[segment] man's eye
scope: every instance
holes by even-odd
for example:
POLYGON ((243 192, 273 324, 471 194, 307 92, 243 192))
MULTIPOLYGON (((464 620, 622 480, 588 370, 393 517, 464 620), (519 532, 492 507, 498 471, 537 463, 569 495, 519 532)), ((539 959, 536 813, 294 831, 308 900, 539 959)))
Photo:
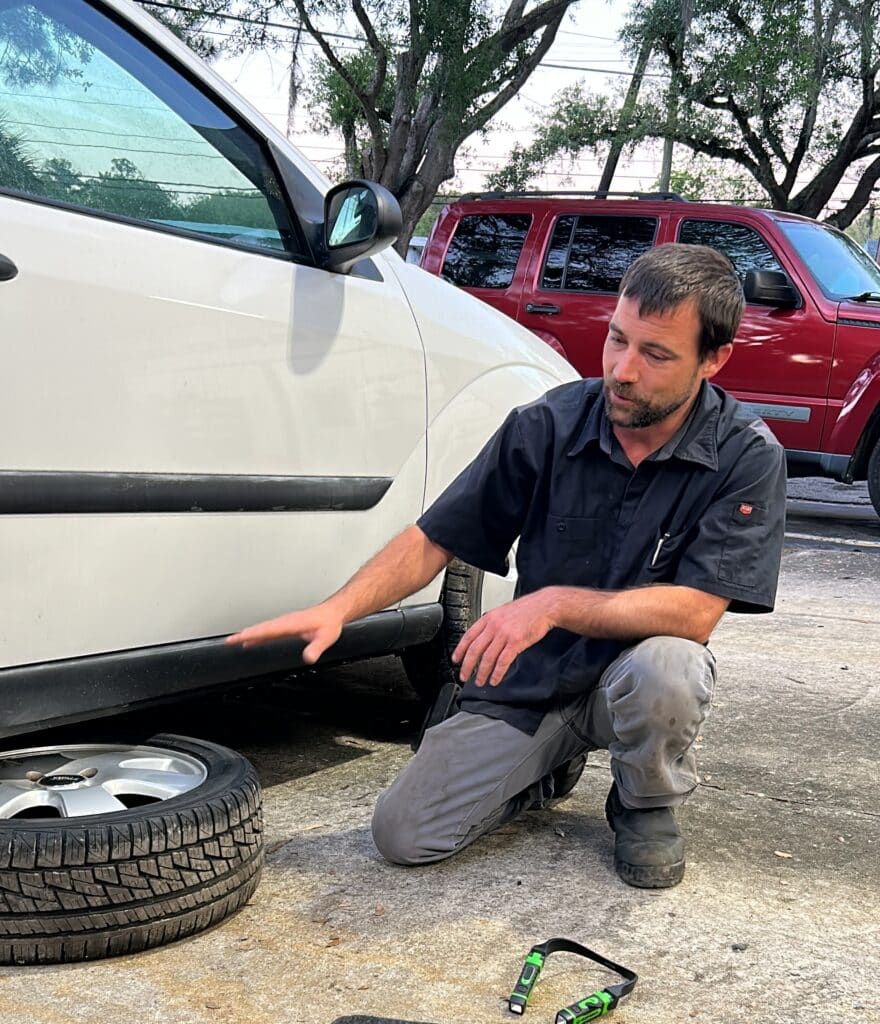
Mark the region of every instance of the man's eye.
POLYGON ((670 357, 660 353, 654 352, 648 352, 647 354, 648 358, 657 363, 668 362, 670 357))

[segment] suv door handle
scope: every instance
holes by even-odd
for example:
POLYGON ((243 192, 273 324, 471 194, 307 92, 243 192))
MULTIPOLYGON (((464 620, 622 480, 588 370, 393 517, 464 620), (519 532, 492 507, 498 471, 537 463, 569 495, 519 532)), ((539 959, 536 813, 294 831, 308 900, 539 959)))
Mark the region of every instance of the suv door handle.
POLYGON ((11 280, 18 275, 18 269, 14 263, 6 257, 0 254, 0 282, 11 280))
POLYGON ((559 306, 551 304, 541 304, 527 303, 525 308, 527 313, 550 315, 555 315, 560 313, 561 309, 559 306))

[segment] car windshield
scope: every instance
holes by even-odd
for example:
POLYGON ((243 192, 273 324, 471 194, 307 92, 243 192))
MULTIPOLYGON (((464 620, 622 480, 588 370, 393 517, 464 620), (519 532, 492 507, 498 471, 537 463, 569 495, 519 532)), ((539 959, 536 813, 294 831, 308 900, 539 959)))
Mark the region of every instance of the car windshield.
POLYGON ((814 277, 824 294, 830 299, 837 300, 859 296, 869 293, 880 294, 880 267, 846 235, 834 229, 814 223, 781 220, 779 226, 814 277))

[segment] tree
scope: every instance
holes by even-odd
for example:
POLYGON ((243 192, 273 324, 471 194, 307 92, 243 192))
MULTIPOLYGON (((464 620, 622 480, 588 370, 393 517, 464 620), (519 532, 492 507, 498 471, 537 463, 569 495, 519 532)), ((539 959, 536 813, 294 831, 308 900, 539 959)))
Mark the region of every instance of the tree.
POLYGON ((556 153, 575 153, 609 144, 628 145, 667 137, 712 160, 734 163, 756 182, 772 207, 817 217, 847 176, 857 177, 852 196, 829 220, 841 227, 848 226, 864 206, 880 176, 880 1, 868 0, 750 0, 732 5, 728 0, 697 0, 682 47, 682 0, 642 0, 634 6, 623 36, 633 58, 650 42, 654 52, 653 71, 666 79, 653 78, 627 118, 620 119, 620 105, 577 86, 560 96, 558 113, 538 131, 534 146, 516 153, 508 171, 520 181, 556 153), (676 117, 669 118, 669 93, 676 95, 676 117))
POLYGON ((28 155, 25 141, 22 135, 12 130, 4 113, 0 110, 0 179, 6 187, 25 192, 35 192, 38 181, 37 172, 32 160, 28 155))
POLYGON ((188 29, 172 11, 164 15, 185 37, 195 23, 202 29, 218 16, 218 4, 242 19, 230 45, 241 48, 247 35, 263 25, 263 46, 279 42, 266 27, 280 18, 302 27, 318 46, 322 57, 313 98, 321 106, 323 130, 341 129, 345 145, 345 162, 349 175, 373 179, 388 188, 400 203, 405 226, 396 247, 403 253, 411 233, 442 183, 454 177, 456 152, 468 137, 480 131, 516 95, 549 50, 565 14, 576 0, 506 0, 500 5, 492 0, 242 0, 237 4, 215 0, 213 7, 191 0, 183 4, 197 17, 188 29), (329 18, 334 18, 339 34, 324 28, 329 18), (357 26, 353 48, 351 26, 357 26))

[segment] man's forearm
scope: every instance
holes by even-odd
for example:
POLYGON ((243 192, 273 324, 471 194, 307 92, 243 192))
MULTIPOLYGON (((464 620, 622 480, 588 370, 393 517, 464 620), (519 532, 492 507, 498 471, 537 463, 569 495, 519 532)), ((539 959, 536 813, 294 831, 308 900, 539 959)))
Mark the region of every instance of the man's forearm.
POLYGON ((638 640, 651 636, 676 636, 702 643, 708 642, 712 631, 729 603, 727 599, 687 587, 671 585, 657 585, 618 591, 602 591, 560 586, 547 587, 542 593, 547 603, 548 615, 555 626, 589 637, 629 640, 638 640))
POLYGON ((366 563, 343 587, 323 603, 340 614, 345 623, 388 607, 424 587, 442 571, 451 559, 451 554, 430 541, 420 528, 414 525, 403 531, 366 563))

